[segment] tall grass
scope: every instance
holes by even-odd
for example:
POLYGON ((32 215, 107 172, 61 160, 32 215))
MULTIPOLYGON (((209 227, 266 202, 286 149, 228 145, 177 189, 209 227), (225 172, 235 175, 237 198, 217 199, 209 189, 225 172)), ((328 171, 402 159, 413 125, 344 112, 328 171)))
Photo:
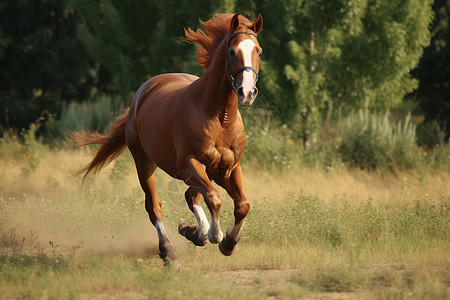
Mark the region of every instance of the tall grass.
POLYGON ((94 130, 104 132, 112 120, 119 115, 123 113, 124 107, 124 101, 119 98, 104 96, 102 96, 94 101, 63 103, 62 110, 59 120, 54 119, 50 119, 46 126, 46 134, 47 140, 51 141, 57 138, 67 138, 67 130, 79 131, 80 130, 94 130))
POLYGON ((336 197, 328 203, 318 197, 300 192, 299 194, 289 194, 281 207, 272 205, 270 201, 262 202, 253 209, 249 224, 246 228, 247 233, 257 241, 264 240, 266 244, 282 245, 283 241, 297 245, 310 244, 323 248, 332 249, 340 249, 345 248, 351 251, 356 251, 350 262, 355 263, 365 259, 360 254, 368 249, 380 251, 387 248, 407 249, 413 248, 420 243, 424 244, 437 242, 444 244, 450 243, 450 198, 446 197, 435 202, 425 195, 419 196, 408 203, 401 202, 389 203, 378 203, 370 199, 354 205, 345 197, 336 197), (270 220, 269 226, 262 228, 263 220, 270 220))

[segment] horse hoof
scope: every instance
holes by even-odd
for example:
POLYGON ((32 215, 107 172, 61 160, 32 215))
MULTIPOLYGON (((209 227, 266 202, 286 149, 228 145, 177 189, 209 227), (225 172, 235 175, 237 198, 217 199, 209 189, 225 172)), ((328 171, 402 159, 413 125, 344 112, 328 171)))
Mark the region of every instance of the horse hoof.
POLYGON ((199 227, 197 226, 190 226, 187 222, 184 222, 180 223, 178 228, 178 232, 187 239, 192 242, 197 246, 205 246, 207 241, 207 236, 203 237, 205 238, 200 238, 199 235, 199 227))
POLYGON ((231 246, 230 244, 226 242, 226 239, 223 239, 221 243, 219 244, 219 248, 222 254, 226 256, 230 256, 234 253, 235 249, 235 245, 231 246))
POLYGON ((220 231, 216 234, 211 233, 211 232, 212 231, 208 232, 208 238, 210 243, 215 244, 219 244, 223 239, 223 233, 220 231))

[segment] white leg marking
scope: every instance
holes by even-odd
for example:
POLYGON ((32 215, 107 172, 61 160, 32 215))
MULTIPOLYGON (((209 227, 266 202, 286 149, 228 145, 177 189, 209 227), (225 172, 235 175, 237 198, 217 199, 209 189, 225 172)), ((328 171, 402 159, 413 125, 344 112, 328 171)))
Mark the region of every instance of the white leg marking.
POLYGON ((208 232, 208 237, 210 242, 214 244, 220 243, 221 242, 223 238, 223 234, 220 228, 219 220, 217 219, 211 214, 211 226, 208 232))
MULTIPOLYGON (((241 41, 238 46, 238 48, 242 50, 244 58, 244 66, 248 66, 252 67, 252 57, 253 51, 256 46, 256 45, 253 40, 249 39, 248 39, 241 41)), ((250 91, 254 88, 255 84, 255 82, 253 77, 254 73, 251 71, 244 71, 242 74, 243 77, 241 87, 242 85, 243 89, 244 95, 248 95, 250 91)))
POLYGON ((167 234, 164 227, 164 226, 161 221, 157 220, 155 226, 157 231, 158 239, 161 240, 165 237, 167 240, 168 238, 167 234))
POLYGON ((197 220, 199 228, 199 236, 200 240, 207 241, 208 237, 208 231, 210 227, 209 223, 202 207, 198 205, 193 205, 194 214, 197 220))

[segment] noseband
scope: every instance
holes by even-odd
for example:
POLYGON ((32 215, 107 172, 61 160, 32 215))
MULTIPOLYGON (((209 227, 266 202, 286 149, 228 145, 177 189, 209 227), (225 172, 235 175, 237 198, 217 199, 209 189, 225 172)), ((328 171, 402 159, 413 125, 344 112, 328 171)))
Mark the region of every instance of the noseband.
POLYGON ((247 32, 243 32, 239 31, 240 32, 236 32, 229 36, 227 43, 227 63, 228 73, 231 79, 232 83, 233 90, 237 93, 235 85, 235 77, 240 73, 244 71, 252 71, 254 72, 256 76, 255 85, 258 80, 258 73, 256 69, 254 67, 250 66, 244 66, 240 68, 235 72, 231 74, 230 61, 230 56, 229 51, 230 47, 230 43, 233 38, 240 34, 244 34, 251 35, 257 38, 257 35, 252 31, 247 32))

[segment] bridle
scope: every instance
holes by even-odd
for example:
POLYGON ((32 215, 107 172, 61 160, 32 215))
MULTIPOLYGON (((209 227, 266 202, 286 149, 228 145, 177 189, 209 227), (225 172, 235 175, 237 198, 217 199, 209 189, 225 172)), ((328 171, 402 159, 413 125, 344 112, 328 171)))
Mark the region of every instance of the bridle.
POLYGON ((230 53, 229 53, 231 40, 240 34, 244 34, 251 35, 257 38, 257 35, 252 31, 245 32, 239 31, 238 31, 229 36, 227 43, 227 65, 228 73, 231 79, 232 83, 233 90, 237 93, 237 91, 235 85, 235 77, 240 73, 244 71, 252 71, 254 72, 256 76, 255 85, 258 80, 258 73, 256 69, 254 67, 250 66, 243 66, 233 73, 231 73, 230 60, 230 53))

